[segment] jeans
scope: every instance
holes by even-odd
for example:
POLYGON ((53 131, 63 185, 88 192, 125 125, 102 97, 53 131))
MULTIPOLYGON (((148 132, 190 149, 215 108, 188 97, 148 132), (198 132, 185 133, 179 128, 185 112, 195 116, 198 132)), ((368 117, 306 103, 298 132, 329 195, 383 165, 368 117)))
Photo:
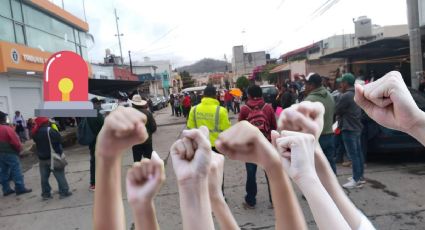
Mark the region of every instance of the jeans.
POLYGON ((335 152, 334 141, 334 139, 333 134, 327 134, 325 135, 321 135, 319 138, 319 142, 322 149, 333 171, 336 174, 335 152))
POLYGON ((229 101, 225 102, 228 113, 230 111, 228 110, 234 111, 232 105, 232 101, 229 101))
POLYGON ((91 144, 89 147, 90 151, 90 185, 93 186, 95 185, 95 144, 91 144))
POLYGON ((352 161, 353 178, 357 183, 362 177, 363 179, 364 167, 364 159, 361 147, 361 132, 353 131, 342 131, 341 136, 342 134, 342 139, 344 143, 345 148, 352 161))
POLYGON ((153 151, 152 142, 150 144, 144 143, 145 144, 136 145, 132 147, 133 154, 133 158, 134 162, 140 162, 142 158, 146 158, 151 159, 151 155, 153 151))
MULTIPOLYGON (((247 176, 246 187, 246 193, 245 199, 246 203, 252 206, 255 206, 256 204, 257 187, 256 178, 257 165, 252 163, 246 163, 247 176)), ((271 203, 273 203, 272 202, 269 183, 267 175, 266 174, 266 178, 268 187, 269 199, 271 203)))
POLYGON ((238 102, 234 102, 234 112, 235 114, 240 113, 240 103, 238 102))
POLYGON ((348 154, 345 149, 344 144, 342 140, 342 135, 340 134, 338 135, 334 135, 334 139, 335 153, 336 162, 343 162, 344 160, 344 155, 346 156, 347 160, 351 161, 351 157, 348 154))
POLYGON ((65 177, 65 173, 64 169, 60 170, 51 170, 50 167, 50 160, 40 160, 39 164, 40 174, 41 179, 42 197, 50 197, 51 195, 51 188, 49 182, 50 173, 53 172, 54 177, 55 177, 58 184, 59 190, 59 194, 61 195, 65 195, 69 192, 69 188, 68 183, 65 177))
POLYGON ((4 193, 10 192, 12 189, 10 186, 9 182, 9 178, 11 177, 15 184, 15 192, 25 191, 24 178, 22 174, 20 162, 18 155, 14 154, 4 153, 0 153, 0 178, 2 186, 3 192, 4 193))

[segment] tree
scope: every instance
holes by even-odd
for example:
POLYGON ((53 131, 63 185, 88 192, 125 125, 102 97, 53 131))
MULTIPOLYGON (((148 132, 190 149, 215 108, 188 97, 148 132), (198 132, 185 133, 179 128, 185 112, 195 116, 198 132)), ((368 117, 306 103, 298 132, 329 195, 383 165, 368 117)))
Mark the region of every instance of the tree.
POLYGON ((194 85, 195 81, 191 78, 193 77, 188 73, 190 72, 184 71, 179 73, 181 77, 183 85, 183 89, 191 87, 194 87, 195 83, 194 85))
POLYGON ((277 66, 276 64, 268 64, 266 65, 265 65, 261 72, 260 71, 259 75, 263 81, 264 80, 265 80, 272 84, 277 82, 277 74, 275 73, 271 73, 269 72, 277 66))
POLYGON ((249 80, 244 76, 242 76, 238 78, 236 82, 237 89, 238 88, 242 90, 242 91, 249 86, 249 80))

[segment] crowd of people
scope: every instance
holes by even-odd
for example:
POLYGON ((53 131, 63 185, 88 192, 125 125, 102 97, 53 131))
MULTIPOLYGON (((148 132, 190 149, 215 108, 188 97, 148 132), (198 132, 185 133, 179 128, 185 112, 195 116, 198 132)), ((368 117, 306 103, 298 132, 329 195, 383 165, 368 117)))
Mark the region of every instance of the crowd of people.
MULTIPOLYGON (((226 202, 224 190, 224 167, 225 157, 245 163, 247 175, 244 208, 255 209, 257 191, 256 176, 257 166, 263 169, 266 175, 271 206, 274 210, 276 229, 307 229, 306 221, 290 180, 299 188, 307 201, 317 225, 321 229, 375 229, 370 221, 349 199, 336 178, 335 155, 335 136, 339 137, 353 164, 353 175, 343 188, 359 188, 365 183, 363 175, 364 158, 361 145, 362 112, 382 126, 407 133, 425 145, 425 114, 416 105, 399 72, 394 71, 366 85, 356 84, 356 77, 348 72, 337 79, 339 95, 335 98, 323 83, 323 78, 317 74, 309 74, 298 87, 296 83, 280 87, 276 108, 283 107, 277 117, 277 109, 263 100, 261 87, 252 84, 247 90, 247 101, 240 109, 238 123, 232 126, 228 114, 230 110, 224 98, 224 108, 217 98, 217 89, 210 85, 206 87, 201 98, 196 95, 173 96, 172 105, 186 106, 187 129, 182 132, 181 137, 169 148, 179 193, 183 229, 214 229, 212 212, 222 229, 240 229, 226 202), (303 91, 302 100, 299 95, 301 87, 303 91)), ((147 101, 135 94, 130 101, 132 108, 117 107, 103 115, 99 113, 97 117, 80 119, 78 132, 90 149, 90 189, 94 191, 94 229, 125 229, 124 207, 122 200, 121 178, 122 156, 127 149, 132 148, 134 164, 128 171, 126 177, 126 190, 136 229, 158 229, 154 200, 165 180, 164 163, 153 149, 151 136, 156 130, 156 124, 147 101)), ((64 156, 60 135, 48 118, 39 117, 34 120, 30 135, 34 140, 39 158, 42 198, 46 200, 53 198, 48 180, 51 171, 58 182, 60 199, 71 195, 63 167, 54 167, 54 156, 64 156)), ((7 114, 0 112, 0 166, 1 182, 4 195, 29 193, 31 189, 25 187, 19 159, 22 146, 17 131, 6 124, 7 114), (14 190, 10 185, 10 178, 15 183, 14 190)), ((101 101, 93 98, 94 107, 99 110, 101 101)))
MULTIPOLYGON (((188 128, 170 148, 170 153, 179 191, 181 216, 184 229, 214 229, 212 214, 216 217, 221 229, 239 229, 238 225, 225 201, 222 189, 224 160, 223 155, 231 159, 260 166, 267 174, 275 215, 275 229, 306 229, 306 222, 292 186, 291 181, 300 189, 307 201, 319 229, 375 229, 367 217, 351 202, 338 182, 327 156, 323 151, 320 139, 326 137, 329 127, 325 128, 326 112, 326 105, 320 102, 304 101, 284 109, 277 120, 271 119, 270 129, 267 128, 268 114, 274 112, 270 106, 262 107, 260 90, 252 85, 248 91, 249 103, 241 108, 241 116, 238 123, 232 126, 225 120, 228 111, 219 106, 219 102, 213 98, 215 88, 210 86, 205 89, 204 97, 198 107, 191 109, 188 122, 188 128), (271 111, 260 114, 259 107, 263 111, 271 111), (248 118, 255 115, 255 119, 248 118)), ((99 163, 97 173, 99 189, 95 191, 94 216, 94 229, 125 229, 125 222, 121 186, 121 157, 128 147, 146 140, 149 136, 145 126, 147 119, 145 115, 132 108, 119 108, 107 117, 98 138, 96 155, 99 163)), ((383 126, 405 132, 425 145, 425 113, 418 108, 413 99, 399 72, 391 72, 381 78, 366 85, 354 85, 352 76, 343 76, 340 81, 342 86, 342 100, 350 106, 357 105, 372 119, 383 126), (352 101, 345 98, 353 96, 352 101)), ((165 180, 164 163, 154 151, 150 160, 146 158, 134 164, 128 171, 126 178, 127 195, 135 222, 136 229, 159 229, 155 211, 154 200, 165 180)), ((329 93, 321 93, 321 86, 312 90, 311 101, 329 93)), ((343 112, 336 112, 340 120, 345 121, 351 119, 343 112)), ((318 83, 318 78, 311 76, 306 78, 306 84, 318 83)), ((351 130, 347 137, 354 136, 351 130)), ((360 178, 356 171, 353 177, 360 178)))

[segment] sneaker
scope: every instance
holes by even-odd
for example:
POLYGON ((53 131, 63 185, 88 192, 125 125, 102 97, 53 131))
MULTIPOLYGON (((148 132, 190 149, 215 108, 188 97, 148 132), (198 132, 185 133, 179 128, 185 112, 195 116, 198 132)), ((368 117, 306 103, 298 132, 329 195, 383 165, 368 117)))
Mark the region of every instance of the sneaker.
MULTIPOLYGON (((357 182, 361 184, 365 184, 368 182, 364 179, 366 178, 361 177, 363 178, 359 178, 361 179, 357 182)), ((354 179, 351 177, 350 177, 346 179, 349 180, 349 181, 354 179)))
POLYGON ((352 162, 350 161, 345 161, 347 162, 343 162, 342 165, 344 167, 351 167, 352 166, 352 162))
POLYGON ((68 197, 72 195, 72 192, 66 192, 68 193, 60 194, 60 195, 59 199, 63 199, 68 197))
POLYGON ((251 205, 245 202, 243 202, 243 208, 246 209, 255 209, 255 205, 251 205))
POLYGON ((54 198, 50 195, 46 196, 42 196, 42 200, 45 201, 50 200, 48 199, 52 199, 54 198))
POLYGON ((15 191, 11 189, 11 190, 8 191, 4 193, 3 192, 3 196, 8 196, 14 193, 15 193, 15 191))
POLYGON ((91 185, 89 188, 90 191, 94 192, 95 190, 95 185, 91 185))
POLYGON ((16 191, 16 195, 19 196, 17 195, 22 195, 23 194, 32 192, 32 189, 25 188, 24 190, 20 191, 16 191))
POLYGON ((352 179, 351 180, 342 186, 347 189, 360 188, 364 186, 361 183, 357 182, 352 179))

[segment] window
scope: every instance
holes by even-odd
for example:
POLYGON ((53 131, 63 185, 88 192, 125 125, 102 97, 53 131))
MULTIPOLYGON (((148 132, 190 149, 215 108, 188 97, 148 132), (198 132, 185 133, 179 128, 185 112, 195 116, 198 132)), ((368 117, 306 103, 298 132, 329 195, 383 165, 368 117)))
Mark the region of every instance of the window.
POLYGON ((13 18, 14 20, 19 22, 23 22, 23 17, 22 13, 21 6, 20 2, 17 0, 12 0, 12 4, 13 18))
POLYGON ((67 50, 75 52, 76 48, 75 43, 66 40, 33 28, 29 27, 26 28, 27 36, 27 41, 29 46, 40 49, 44 51, 51 52, 56 52, 64 50, 67 50))
POLYGON ((85 47, 87 47, 86 42, 86 34, 83 32, 79 31, 78 34, 79 34, 80 44, 85 47))
POLYGON ((25 40, 24 33, 23 25, 21 25, 17 23, 14 24, 15 28, 16 42, 16 43, 23 44, 25 44, 25 40))
POLYGON ((8 18, 12 18, 11 11, 10 1, 8 0, 0 0, 0 15, 8 18))
POLYGON ((13 24, 12 20, 3 18, 4 17, 0 17, 0 40, 8 41, 11 42, 15 42, 13 24))

